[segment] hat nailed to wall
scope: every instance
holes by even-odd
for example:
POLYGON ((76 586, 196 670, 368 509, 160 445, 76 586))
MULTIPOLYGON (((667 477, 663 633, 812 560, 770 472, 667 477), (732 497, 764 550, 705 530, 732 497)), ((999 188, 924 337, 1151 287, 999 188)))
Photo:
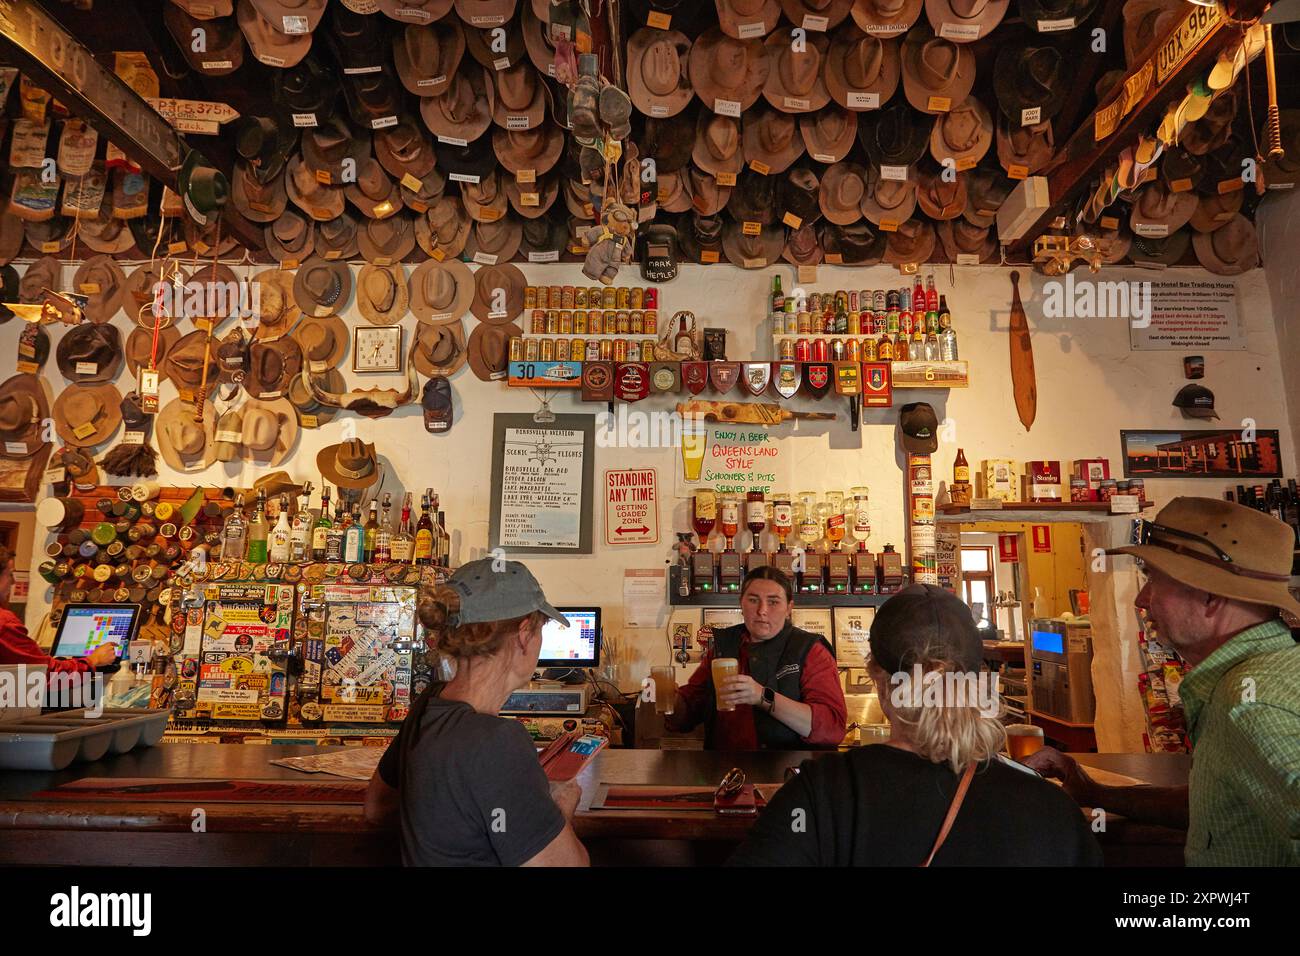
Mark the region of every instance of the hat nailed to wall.
POLYGON ((248 350, 248 364, 242 384, 245 391, 253 398, 262 399, 279 398, 287 392, 291 380, 297 376, 303 364, 304 356, 297 342, 292 338, 282 338, 267 342, 253 341, 248 350))
POLYGON ((83 262, 73 276, 72 291, 88 296, 84 311, 87 319, 93 323, 108 323, 123 306, 126 279, 120 266, 107 255, 97 255, 83 262))
POLYGON ((827 222, 819 223, 824 261, 835 264, 854 265, 873 265, 880 262, 886 249, 886 233, 877 230, 868 222, 859 222, 844 227, 827 222))
POLYGON ((1164 238, 1134 236, 1130 244, 1129 257, 1134 264, 1144 264, 1170 266, 1180 263, 1185 257, 1191 244, 1191 230, 1181 229, 1164 238))
POLYGON ((847 157, 856 139, 859 114, 832 104, 814 113, 802 114, 799 119, 800 133, 810 157, 820 163, 838 163, 847 157))
POLYGON ((324 447, 317 453, 317 465, 323 479, 339 487, 357 489, 367 487, 379 479, 379 470, 374 443, 368 444, 356 439, 324 447))
POLYGON ((909 453, 918 454, 932 454, 938 450, 938 420, 933 407, 926 402, 905 404, 899 411, 899 424, 902 444, 909 453))
POLYGON ((208 76, 223 76, 235 72, 243 63, 244 41, 236 21, 232 15, 197 18, 193 12, 173 3, 168 3, 163 6, 163 22, 191 69, 208 76), (194 50, 194 32, 202 28, 205 41, 201 52, 194 50))
POLYGON ((355 181, 345 184, 344 191, 346 199, 354 205, 365 218, 375 220, 385 219, 396 214, 404 205, 397 183, 392 179, 374 157, 366 157, 357 167, 355 181))
MULTIPOLYGON (((376 4, 380 12, 392 19, 408 23, 424 24, 443 19, 452 9, 452 0, 374 0, 372 6, 376 4)), ((345 5, 351 0, 344 0, 345 5)))
POLYGON ((644 27, 632 34, 628 41, 627 62, 628 94, 637 110, 647 116, 660 118, 676 115, 686 108, 695 94, 689 76, 689 57, 692 41, 684 34, 675 30, 661 30, 644 27))
POLYGON ((211 466, 217 459, 217 443, 215 439, 216 411, 211 403, 205 403, 201 421, 196 422, 193 405, 178 399, 174 399, 161 409, 154 424, 160 453, 165 463, 174 470, 185 472, 204 469, 211 466))
POLYGON ((335 315, 321 318, 308 317, 298 324, 291 337, 301 351, 303 362, 312 374, 318 374, 329 368, 337 367, 345 354, 350 338, 348 327, 341 318, 335 315))
POLYGON ((782 260, 795 265, 815 265, 823 262, 824 254, 816 224, 806 224, 797 230, 790 230, 782 253, 782 260))
POLYGON ((267 250, 276 261, 282 264, 286 262, 299 263, 312 256, 314 249, 315 229, 314 222, 306 218, 294 209, 286 208, 280 216, 265 227, 263 234, 267 250))
POLYGON ((706 31, 692 44, 688 65, 690 81, 704 108, 719 112, 719 105, 739 103, 739 110, 744 111, 756 102, 768 79, 770 68, 767 48, 759 39, 735 39, 715 27, 706 31))
POLYGON ((994 139, 994 125, 990 113, 978 99, 972 95, 954 105, 951 110, 936 117, 930 139, 930 154, 939 163, 950 159, 958 170, 970 169, 988 153, 994 139))
POLYGON ((418 372, 427 377, 452 375, 466 364, 468 356, 466 339, 462 319, 439 325, 419 324, 411 350, 411 358, 418 372))
POLYGON ((89 382, 100 383, 113 381, 120 371, 123 361, 121 337, 117 328, 109 324, 82 323, 64 333, 56 348, 56 363, 63 376, 72 382, 89 382))
POLYGON ((774 225, 778 220, 776 193, 777 177, 764 175, 751 171, 747 171, 741 174, 727 201, 726 210, 735 221, 742 223, 759 223, 763 225, 774 225))
POLYGON ((28 459, 49 443, 44 438, 45 422, 49 416, 49 403, 38 375, 19 373, 0 384, 0 459, 28 459))
POLYGON ((489 325, 481 322, 472 331, 468 344, 468 362, 476 377, 483 381, 500 381, 506 378, 508 371, 508 346, 510 338, 523 336, 523 330, 516 324, 512 322, 503 325, 489 325))
MULTIPOLYGON (((149 366, 154 350, 153 340, 154 334, 152 329, 136 326, 128 336, 125 345, 125 358, 128 370, 133 377, 137 375, 140 368, 149 366)), ((160 379, 165 377, 162 367, 167 354, 180 338, 180 334, 174 325, 168 325, 159 330, 155 367, 159 369, 160 379)))
POLYGON ((26 304, 40 304, 44 299, 46 290, 58 292, 61 288, 62 265, 58 259, 53 256, 47 256, 33 262, 24 272, 19 282, 19 302, 26 304))
POLYGON ((828 51, 824 77, 827 89, 832 99, 845 109, 860 110, 877 109, 890 101, 897 89, 901 74, 899 41, 866 33, 855 25, 849 24, 836 31, 828 51))
POLYGON ((476 281, 466 264, 456 259, 439 260, 431 259, 419 264, 412 273, 410 279, 410 310, 420 322, 435 325, 458 321, 469 309, 475 298, 476 281))
POLYGON ((781 17, 781 8, 776 0, 713 0, 717 9, 719 28, 728 36, 738 38, 764 37, 773 31, 781 17))
POLYGON ((301 156, 295 156, 289 163, 286 178, 286 187, 288 199, 315 221, 324 222, 338 217, 344 213, 345 194, 343 185, 327 185, 320 182, 301 156))
POLYGON ((356 280, 356 304, 363 317, 373 325, 387 326, 397 324, 408 312, 410 300, 405 272, 400 262, 385 266, 367 264, 361 268, 356 280))
POLYGON ((1181 388, 1175 396, 1171 404, 1180 409, 1184 418, 1209 419, 1220 419, 1215 410, 1215 398, 1213 392, 1204 386, 1193 384, 1188 384, 1181 388))
POLYGON ((532 129, 542 124, 546 118, 546 106, 551 93, 527 60, 493 73, 495 85, 495 99, 493 111, 493 123, 501 129, 532 129))
POLYGON ((1097 0, 1018 0, 1018 7, 1021 18, 1030 28, 1040 33, 1052 33, 1076 28, 1089 18, 1097 6, 1097 0))
POLYGON ((974 622, 971 608, 950 591, 931 584, 912 584, 897 593, 881 605, 870 627, 869 642, 872 660, 888 674, 907 672, 930 658, 952 660, 962 671, 973 672, 981 670, 983 663, 983 639, 974 622))
POLYGON ((275 24, 262 15, 251 0, 238 0, 236 19, 254 57, 265 65, 281 68, 296 66, 307 54, 312 46, 312 36, 310 31, 292 34, 286 34, 277 29, 275 24))
POLYGON ((410 215, 405 213, 383 219, 367 219, 358 233, 357 240, 360 253, 370 264, 387 265, 401 261, 412 253, 416 244, 414 222, 410 215))
POLYGON ((918 25, 909 32, 903 44, 901 56, 901 71, 906 98, 914 108, 924 113, 935 114, 947 111, 951 106, 964 100, 972 91, 976 74, 976 61, 969 47, 936 35, 927 25, 918 25))
POLYGON ((451 259, 461 254, 468 240, 471 222, 463 206, 456 197, 444 195, 437 200, 424 215, 417 218, 415 224, 416 241, 422 250, 434 260, 451 259))
POLYGON ((1212 232, 1226 225, 1234 216, 1240 212, 1244 201, 1244 190, 1234 190, 1227 193, 1199 196, 1197 206, 1189 221, 1192 228, 1198 232, 1212 232))
POLYGON ((741 141, 741 120, 701 110, 698 117, 695 143, 692 154, 692 159, 696 167, 711 175, 739 173, 745 163, 741 141))
POLYGON ((314 257, 298 268, 294 282, 294 299, 304 314, 318 316, 333 315, 343 310, 347 303, 351 290, 351 274, 348 265, 341 261, 327 261, 319 257, 314 257))
POLYGON ((295 299, 293 287, 294 278, 289 272, 278 269, 266 269, 256 274, 251 281, 257 285, 259 310, 258 323, 253 335, 256 339, 267 341, 288 335, 300 319, 302 312, 295 299))
POLYGON ((810 33, 806 35, 806 42, 795 45, 788 34, 777 32, 770 35, 765 43, 769 65, 768 75, 763 88, 763 95, 770 105, 784 112, 805 113, 820 109, 831 100, 823 75, 830 42, 825 33, 810 33))
POLYGON ((493 130, 492 139, 493 152, 503 168, 516 176, 522 171, 529 170, 537 177, 549 172, 559 160, 564 150, 564 135, 560 128, 550 123, 544 123, 536 127, 526 130, 508 130, 497 127, 493 130))
POLYGON ((444 377, 432 377, 426 383, 423 389, 421 403, 425 428, 429 433, 441 433, 450 430, 453 420, 453 404, 450 384, 444 377))
POLYGON ((352 259, 359 254, 357 221, 350 211, 345 210, 341 215, 333 219, 320 222, 316 227, 316 233, 314 241, 314 252, 316 257, 330 261, 352 259))
POLYGON ((1266 605, 1300 616, 1300 605, 1288 589, 1294 546, 1294 533, 1289 526, 1266 513, 1231 502, 1211 498, 1177 497, 1159 511, 1143 536, 1144 543, 1108 550, 1107 555, 1128 554, 1188 587, 1230 599, 1266 605))
POLYGON ((744 113, 742 125, 742 142, 745 162, 757 171, 769 174, 783 173, 805 152, 806 147, 799 129, 799 121, 796 115, 777 110, 762 102, 744 113))
POLYGON ((465 50, 465 37, 461 22, 456 18, 445 18, 429 24, 410 24, 393 35, 392 45, 394 66, 404 87, 411 93, 421 97, 437 96, 446 91, 462 60, 465 50))
POLYGON ((722 246, 727 262, 744 269, 766 268, 780 261, 785 245, 785 230, 779 226, 763 226, 758 235, 747 235, 739 223, 727 223, 723 229, 722 246))
POLYGON ((454 145, 479 139, 491 125, 495 99, 495 87, 485 69, 475 61, 471 60, 463 63, 450 80, 447 90, 438 96, 422 98, 420 102, 420 112, 425 125, 435 136, 454 145))
POLYGON ((518 250, 522 237, 522 221, 514 215, 508 215, 504 218, 491 222, 475 222, 466 245, 465 254, 470 260, 483 265, 494 265, 499 262, 507 262, 514 257, 518 250))
POLYGON ((474 275, 474 295, 470 305, 471 312, 481 321, 489 324, 500 325, 510 323, 522 313, 524 306, 524 291, 527 285, 527 280, 517 266, 509 264, 482 266, 474 275))
POLYGON ((1237 213, 1221 227, 1209 233, 1195 233, 1191 239, 1197 259, 1205 269, 1218 275, 1230 276, 1237 275, 1256 267, 1259 263, 1259 243, 1255 227, 1244 215, 1237 213))
POLYGON ((950 220, 961 216, 967 204, 966 177, 963 172, 949 176, 946 169, 924 163, 917 171, 917 201, 924 213, 935 221, 950 220))
POLYGON ((896 36, 906 33, 920 17, 924 0, 855 0, 851 10, 851 14, 856 25, 865 32, 875 36, 886 37, 896 36))
POLYGON ((1054 135, 1051 120, 1025 126, 1012 123, 1001 115, 997 119, 996 138, 998 160, 1005 170, 1013 170, 1016 166, 1024 170, 1024 175, 1031 175, 1043 169, 1055 155, 1054 135))
POLYGON ((238 163, 234 172, 231 190, 231 202, 244 218, 256 223, 271 223, 284 213, 288 200, 283 171, 275 174, 263 182, 255 176, 251 167, 244 163, 238 163))
POLYGON ((103 443, 116 432, 122 421, 120 391, 111 383, 91 384, 71 384, 62 390, 55 400, 52 412, 57 433, 65 443, 79 447, 92 447, 103 443))
POLYGON ((251 398, 242 405, 241 446, 241 457, 268 467, 278 466, 287 459, 298 437, 298 416, 295 408, 285 397, 266 402, 251 398))
POLYGON ((253 5, 275 30, 290 36, 313 33, 321 22, 328 0, 251 0, 253 5))
POLYGON ((878 169, 884 166, 911 166, 926 153, 932 130, 932 122, 918 115, 903 102, 896 102, 876 112, 859 118, 858 137, 873 166, 878 169))
POLYGON ((887 237, 883 261, 893 264, 918 264, 928 261, 933 252, 936 240, 933 225, 927 220, 919 218, 912 218, 901 224, 896 231, 884 233, 887 237))
POLYGON ((209 338, 206 332, 196 330, 185 335, 169 350, 162 366, 165 374, 179 389, 194 393, 202 386, 206 355, 207 381, 208 387, 215 387, 221 379, 221 370, 217 359, 215 347, 209 349, 209 338))
POLYGON ((994 90, 1001 113, 1015 126, 1051 119, 1061 110, 1070 87, 1069 69, 1059 48, 1043 42, 1025 41, 1002 46, 997 55, 994 72, 994 90))
POLYGON ((997 211, 1015 186, 1014 182, 1004 175, 1002 170, 986 164, 970 171, 967 175, 967 206, 963 213, 963 217, 973 224, 982 227, 990 227, 995 224, 997 211))
POLYGON ((333 116, 340 82, 332 66, 326 63, 323 58, 309 54, 294 66, 273 72, 273 97, 276 104, 282 107, 287 114, 313 115, 318 124, 324 124, 333 116))
POLYGON ((422 126, 409 116, 402 116, 396 125, 375 131, 373 142, 375 156, 386 172, 401 184, 408 175, 422 181, 430 176, 436 165, 436 158, 422 126))
MULTIPOLYGON (((662 118, 647 117, 644 122, 643 132, 638 141, 641 155, 655 160, 657 173, 661 176, 666 173, 680 171, 689 161, 694 144, 697 104, 689 104, 680 113, 662 118)), ((750 123, 751 119, 747 116, 745 122, 750 123)))
POLYGON ((1005 16, 1010 0, 925 0, 926 15, 936 34, 959 43, 969 43, 984 37, 996 28, 1005 16))
POLYGON ((980 263, 995 263, 999 261, 998 245, 991 228, 975 225, 962 216, 958 218, 937 223, 935 228, 938 239, 949 261, 957 264, 959 256, 975 255, 980 263))
POLYGON ((721 215, 706 216, 694 212, 682 219, 682 225, 679 229, 679 241, 684 261, 702 263, 707 259, 712 262, 720 261, 722 254, 722 238, 725 221, 721 215))
POLYGON ((345 161, 350 159, 355 164, 359 164, 371 151, 371 135, 367 132, 354 132, 343 117, 336 116, 305 130, 301 140, 300 149, 302 160, 313 176, 328 180, 327 184, 336 186, 342 183, 345 161))
POLYGON ((801 27, 806 30, 827 32, 839 26, 848 16, 854 0, 780 0, 781 7, 788 21, 795 27, 801 27))

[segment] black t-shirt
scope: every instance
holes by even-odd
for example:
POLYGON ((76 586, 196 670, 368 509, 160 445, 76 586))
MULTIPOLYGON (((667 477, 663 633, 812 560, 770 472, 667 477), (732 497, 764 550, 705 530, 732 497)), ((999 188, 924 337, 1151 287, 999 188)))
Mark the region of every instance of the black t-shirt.
POLYGON ((435 685, 415 706, 380 762, 377 773, 384 782, 399 790, 403 864, 410 866, 516 866, 526 862, 550 844, 565 826, 564 817, 552 798, 531 737, 518 721, 479 713, 462 701, 444 700, 433 693, 435 685))
MULTIPOLYGON (((729 864, 745 866, 920 866, 929 854, 956 791, 959 778, 946 764, 935 764, 919 755, 880 743, 803 762, 800 774, 786 783, 775 796, 729 864)), ((1056 786, 995 760, 977 770, 947 839, 931 866, 1100 866, 1102 854, 1080 808, 1056 786)))

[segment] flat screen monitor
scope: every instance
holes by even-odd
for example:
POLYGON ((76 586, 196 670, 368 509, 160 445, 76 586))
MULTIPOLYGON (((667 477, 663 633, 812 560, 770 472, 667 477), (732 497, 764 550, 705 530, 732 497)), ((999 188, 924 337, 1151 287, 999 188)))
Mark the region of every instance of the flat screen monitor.
POLYGON ((547 619, 543 626, 541 651, 538 666, 542 668, 592 668, 598 666, 600 647, 601 623, 601 607, 561 607, 557 608, 569 621, 569 628, 547 619))
POLYGON ((1032 650, 1060 654, 1065 654, 1064 635, 1058 632, 1038 630, 1033 630, 1032 635, 1032 650))
POLYGON ((141 604, 70 604, 65 606, 51 651, 52 656, 83 657, 102 644, 117 643, 119 661, 125 658, 130 641, 136 637, 141 604))

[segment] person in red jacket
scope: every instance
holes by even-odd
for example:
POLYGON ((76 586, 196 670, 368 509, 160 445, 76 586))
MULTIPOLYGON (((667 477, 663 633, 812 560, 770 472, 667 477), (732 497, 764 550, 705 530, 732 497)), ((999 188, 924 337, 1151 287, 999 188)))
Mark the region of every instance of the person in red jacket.
POLYGON ((740 596, 744 624, 715 631, 712 645, 686 684, 678 689, 678 704, 673 715, 665 718, 665 726, 672 731, 688 731, 703 721, 706 726, 705 748, 730 751, 766 749, 835 749, 845 736, 847 709, 832 649, 822 636, 794 627, 790 618, 793 589, 788 577, 774 567, 764 566, 746 576, 740 596), (739 674, 724 679, 722 700, 735 706, 735 710, 718 710, 712 675, 713 658, 736 658, 739 674))
POLYGON ((117 644, 98 645, 88 656, 75 658, 52 657, 44 652, 29 635, 24 625, 7 606, 14 581, 14 555, 6 548, 0 547, 0 664, 46 665, 47 675, 63 672, 90 672, 113 663, 117 657, 117 644))

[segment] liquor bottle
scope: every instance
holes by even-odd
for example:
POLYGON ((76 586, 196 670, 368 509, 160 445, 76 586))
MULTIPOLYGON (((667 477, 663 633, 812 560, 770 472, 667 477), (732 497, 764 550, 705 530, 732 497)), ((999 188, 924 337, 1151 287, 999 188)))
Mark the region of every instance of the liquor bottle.
POLYGON ((776 274, 773 279, 771 298, 771 313, 776 314, 783 313, 785 308, 785 296, 782 290, 780 275, 776 274))
POLYGON ((290 544, 292 533, 288 517, 289 512, 288 495, 281 495, 279 502, 279 513, 276 524, 270 533, 268 549, 268 557, 270 561, 277 563, 286 563, 290 557, 290 544))
POLYGON ((253 517, 248 527, 248 539, 246 555, 246 560, 252 563, 267 563, 268 541, 269 528, 265 516, 265 495, 264 491, 259 491, 253 517))
POLYGON ((910 357, 909 337, 904 334, 900 334, 894 345, 893 358, 896 361, 908 361, 910 357))
POLYGON ((733 495, 723 495, 720 511, 720 523, 726 546, 723 550, 730 552, 734 550, 734 541, 739 529, 739 516, 740 508, 738 498, 733 495))
POLYGON ((446 568, 450 567, 450 547, 451 539, 446 527, 445 513, 437 506, 438 502, 436 494, 434 498, 437 520, 436 518, 435 564, 440 567, 446 568))
POLYGON ((391 561, 398 563, 408 564, 412 562, 414 551, 414 536, 412 532, 411 519, 412 496, 409 491, 405 497, 401 514, 400 524, 391 541, 391 561))
POLYGON ((421 515, 416 527, 414 549, 414 563, 418 565, 428 565, 432 563, 434 543, 434 531, 432 519, 429 512, 430 506, 430 495, 428 491, 421 498, 421 515))
POLYGON ((392 547, 393 533, 391 525, 391 494, 386 492, 384 497, 382 509, 382 516, 375 535, 374 562, 386 564, 392 562, 392 547))
POLYGON ((222 547, 220 552, 222 561, 241 561, 245 559, 247 543, 247 524, 244 514, 244 501, 241 494, 237 499, 235 507, 230 511, 222 530, 222 547))
POLYGON ((881 335, 877 349, 877 357, 879 361, 894 361, 894 345, 893 338, 886 332, 881 335))
POLYGON ((692 498, 692 527, 699 540, 699 550, 704 551, 710 550, 709 540, 717 522, 717 504, 716 495, 711 491, 695 491, 692 498))
POLYGON ((937 334, 933 332, 929 332, 925 337, 924 344, 922 348, 924 361, 938 361, 941 356, 941 348, 937 334))
POLYGON ((776 492, 774 502, 772 528, 778 539, 780 553, 787 552, 786 540, 793 529, 793 509, 791 500, 787 492, 776 492))
MULTIPOLYGON (((950 324, 938 334, 940 359, 944 361, 957 361, 959 356, 956 332, 950 324)), ((940 313, 941 325, 944 313, 940 313)))
POLYGON ((969 485, 970 481, 970 471, 968 462, 964 453, 964 449, 959 447, 953 466, 953 480, 955 484, 969 485))
POLYGON ((764 493, 760 491, 751 491, 746 493, 746 527, 750 531, 752 540, 751 551, 756 552, 760 551, 761 537, 762 533, 767 524, 764 497, 764 493))
POLYGON ((378 527, 378 506, 376 501, 373 497, 369 505, 369 514, 363 530, 363 560, 367 563, 374 562, 377 543, 378 527))
POLYGON ((309 506, 310 501, 309 482, 299 500, 298 507, 291 524, 290 562, 304 562, 308 560, 312 549, 312 518, 309 506))
POLYGON ((673 352, 682 355, 692 355, 694 348, 694 342, 692 334, 687 325, 687 313, 683 312, 678 315, 679 327, 673 338, 673 352))
POLYGON ((347 523, 341 492, 339 499, 336 503, 333 521, 327 533, 326 554, 325 560, 329 562, 339 562, 343 561, 344 539, 347 523))
POLYGON ((363 563, 365 559, 365 530, 362 523, 360 505, 359 500, 353 507, 350 521, 344 533, 343 544, 343 556, 342 560, 346 563, 363 563))
POLYGON ((318 562, 327 560, 326 556, 328 535, 333 525, 330 514, 329 507, 330 495, 328 485, 322 487, 321 508, 312 531, 311 554, 311 559, 318 562))

